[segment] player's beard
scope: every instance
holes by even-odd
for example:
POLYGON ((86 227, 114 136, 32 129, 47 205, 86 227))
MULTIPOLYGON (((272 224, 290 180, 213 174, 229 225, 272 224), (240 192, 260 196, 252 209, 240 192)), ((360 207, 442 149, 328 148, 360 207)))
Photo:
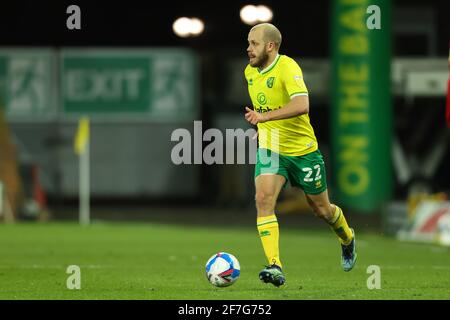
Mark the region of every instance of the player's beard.
POLYGON ((269 56, 266 52, 262 52, 260 57, 258 58, 256 62, 253 63, 252 67, 262 68, 267 62, 269 58, 269 56))

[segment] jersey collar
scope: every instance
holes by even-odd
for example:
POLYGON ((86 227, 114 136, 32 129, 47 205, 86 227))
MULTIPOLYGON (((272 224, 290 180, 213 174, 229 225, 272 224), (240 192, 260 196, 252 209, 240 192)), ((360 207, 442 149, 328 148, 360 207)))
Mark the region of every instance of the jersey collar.
POLYGON ((275 66, 278 61, 280 57, 280 56, 278 53, 277 55, 273 62, 267 67, 263 70, 260 70, 258 67, 258 71, 260 74, 264 74, 270 71, 275 66))

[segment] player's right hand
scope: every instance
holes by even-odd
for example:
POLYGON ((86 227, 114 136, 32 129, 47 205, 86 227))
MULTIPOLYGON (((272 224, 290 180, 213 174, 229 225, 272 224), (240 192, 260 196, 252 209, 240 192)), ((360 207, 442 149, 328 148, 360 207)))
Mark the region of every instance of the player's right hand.
POLYGON ((250 123, 254 125, 261 123, 266 121, 264 116, 261 114, 247 107, 245 108, 246 110, 245 119, 250 123))

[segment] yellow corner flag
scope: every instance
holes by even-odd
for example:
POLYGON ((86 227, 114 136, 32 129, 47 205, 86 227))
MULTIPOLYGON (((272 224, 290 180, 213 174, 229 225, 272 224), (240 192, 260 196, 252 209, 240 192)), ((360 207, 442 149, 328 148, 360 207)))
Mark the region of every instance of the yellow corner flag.
POLYGON ((80 119, 78 126, 78 130, 75 139, 74 149, 77 154, 83 154, 86 148, 86 145, 89 139, 89 118, 85 117, 84 117, 80 119))

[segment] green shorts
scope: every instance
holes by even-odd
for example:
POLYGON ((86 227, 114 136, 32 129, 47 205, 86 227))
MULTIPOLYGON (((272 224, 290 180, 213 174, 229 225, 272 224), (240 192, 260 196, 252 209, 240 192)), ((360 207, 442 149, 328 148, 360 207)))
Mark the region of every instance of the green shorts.
POLYGON ((321 193, 327 189, 326 180, 326 175, 325 166, 321 152, 317 150, 302 156, 285 156, 271 151, 271 150, 259 148, 257 152, 257 156, 255 170, 255 178, 260 175, 269 174, 276 174, 284 176, 290 183, 292 186, 301 188, 307 194, 317 194, 321 193))

